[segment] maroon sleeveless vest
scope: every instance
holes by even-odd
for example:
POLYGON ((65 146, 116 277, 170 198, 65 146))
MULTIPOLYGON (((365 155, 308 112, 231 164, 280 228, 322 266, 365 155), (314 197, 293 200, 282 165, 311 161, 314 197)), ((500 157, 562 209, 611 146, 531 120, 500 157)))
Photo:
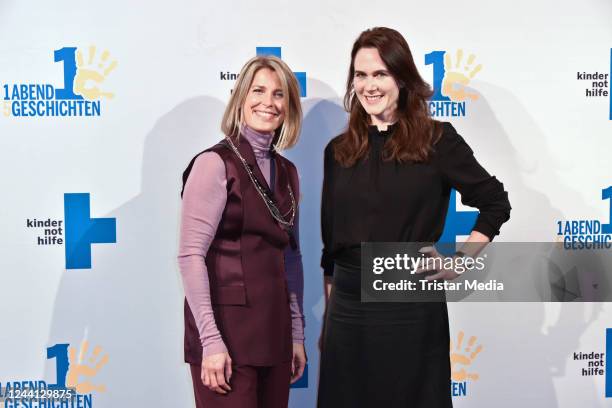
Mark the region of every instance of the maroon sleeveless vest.
MULTIPOLYGON (((214 238, 207 253, 205 260, 209 276, 212 303, 216 323, 234 364, 261 366, 270 366, 292 359, 291 319, 284 263, 284 251, 289 242, 289 236, 272 217, 239 159, 226 143, 222 142, 205 151, 213 151, 223 159, 226 168, 227 190, 227 202, 214 238)), ((299 198, 297 171, 291 162, 276 153, 273 158, 275 167, 274 194, 270 193, 283 215, 292 207, 287 185, 291 184, 296 202, 299 198)), ((184 307, 185 333, 185 362, 192 364, 202 364, 202 350, 198 330, 192 313, 185 299, 184 307)), ((240 142, 235 144, 261 185, 267 188, 267 183, 257 164, 252 148, 245 138, 241 137, 240 142)), ((183 174, 183 186, 186 181, 193 164, 195 157, 183 174)))

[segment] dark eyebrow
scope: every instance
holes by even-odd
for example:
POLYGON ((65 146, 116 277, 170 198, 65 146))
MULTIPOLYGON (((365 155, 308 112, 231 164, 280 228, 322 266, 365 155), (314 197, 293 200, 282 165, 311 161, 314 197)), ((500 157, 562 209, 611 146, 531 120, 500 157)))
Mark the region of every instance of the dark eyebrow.
MULTIPOLYGON (((374 75, 382 73, 389 75, 391 75, 390 74, 388 70, 380 69, 382 70, 377 70, 372 73, 372 75, 374 75)), ((360 74, 367 74, 363 71, 357 70, 355 70, 355 74, 359 73, 360 74)))

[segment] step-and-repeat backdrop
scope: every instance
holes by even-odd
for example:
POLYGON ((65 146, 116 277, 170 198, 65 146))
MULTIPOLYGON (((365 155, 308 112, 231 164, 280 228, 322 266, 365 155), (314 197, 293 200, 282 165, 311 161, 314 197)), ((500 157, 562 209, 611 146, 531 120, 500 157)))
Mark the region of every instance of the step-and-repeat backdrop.
MULTIPOLYGON (((299 144, 285 154, 297 164, 301 177, 301 237, 305 276, 305 303, 308 373, 291 392, 291 407, 314 407, 316 398, 319 334, 323 307, 320 255, 319 211, 323 147, 347 125, 342 100, 352 42, 363 29, 381 25, 398 29, 408 41, 421 74, 437 91, 430 104, 433 117, 452 123, 471 145, 482 164, 506 185, 513 208, 511 219, 502 229, 499 241, 611 242, 612 170, 612 112, 610 94, 612 55, 612 3, 604 0, 569 1, 367 2, 358 1, 253 3, 248 1, 100 2, 3 0, 0 4, 0 176, 2 196, 0 262, 0 381, 3 393, 33 385, 73 385, 79 395, 67 407, 193 407, 191 379, 182 358, 182 286, 176 262, 181 172, 194 154, 220 140, 220 118, 242 64, 260 51, 280 55, 301 81, 304 124, 299 144)), ((612 352, 612 309, 605 303, 468 303, 450 305, 452 390, 456 407, 603 407, 612 405, 612 362, 607 355, 612 352)), ((445 235, 460 241, 474 212, 452 197, 445 235)))

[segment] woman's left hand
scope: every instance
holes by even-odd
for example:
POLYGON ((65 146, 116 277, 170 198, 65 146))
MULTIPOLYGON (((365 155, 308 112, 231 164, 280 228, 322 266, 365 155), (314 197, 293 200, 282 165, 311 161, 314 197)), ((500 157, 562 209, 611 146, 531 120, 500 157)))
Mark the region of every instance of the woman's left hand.
MULTIPOLYGON (((444 268, 444 266, 448 262, 444 262, 445 257, 440 254, 433 245, 428 247, 424 247, 419 250, 419 252, 426 254, 428 258, 440 259, 440 262, 430 262, 431 266, 427 267, 427 266, 420 267, 414 272, 420 274, 432 271, 437 271, 437 273, 430 275, 425 277, 426 280, 431 281, 440 279, 447 280, 453 280, 460 275, 451 268, 444 268), (434 264, 442 265, 443 268, 434 268, 434 264)), ((452 264, 454 265, 454 261, 452 264)))
POLYGON ((291 379, 290 383, 292 384, 299 380, 303 375, 307 359, 304 346, 303 344, 293 343, 293 354, 291 368, 291 379))

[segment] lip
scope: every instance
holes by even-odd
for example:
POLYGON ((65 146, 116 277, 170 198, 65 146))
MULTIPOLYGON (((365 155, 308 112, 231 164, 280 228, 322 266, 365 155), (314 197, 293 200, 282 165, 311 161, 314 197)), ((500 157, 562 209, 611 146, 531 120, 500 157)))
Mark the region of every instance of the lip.
POLYGON ((265 111, 257 110, 253 110, 253 112, 257 117, 268 120, 277 118, 280 115, 276 112, 265 111))
POLYGON ((383 97, 383 95, 364 95, 364 97, 365 101, 369 104, 375 104, 381 101, 383 97))

